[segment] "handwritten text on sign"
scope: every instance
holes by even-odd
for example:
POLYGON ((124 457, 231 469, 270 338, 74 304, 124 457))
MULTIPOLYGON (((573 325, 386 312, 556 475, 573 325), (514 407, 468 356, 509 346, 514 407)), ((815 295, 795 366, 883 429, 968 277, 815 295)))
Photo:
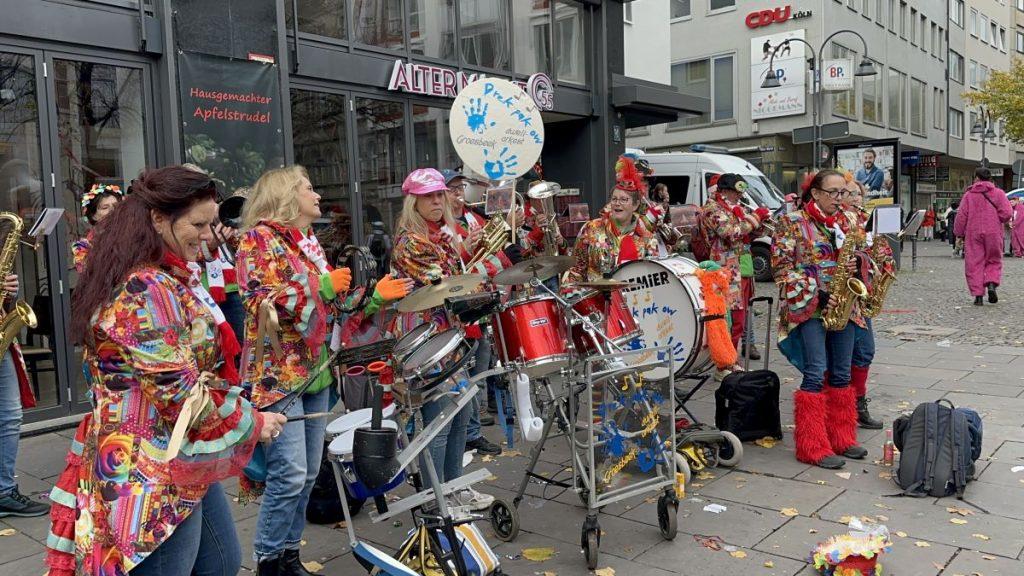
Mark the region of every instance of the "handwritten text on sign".
POLYGON ((516 178, 526 173, 541 155, 544 139, 544 127, 537 105, 522 89, 505 79, 483 78, 469 84, 459 92, 453 104, 450 121, 450 135, 456 151, 468 168, 493 180, 502 180, 516 178))

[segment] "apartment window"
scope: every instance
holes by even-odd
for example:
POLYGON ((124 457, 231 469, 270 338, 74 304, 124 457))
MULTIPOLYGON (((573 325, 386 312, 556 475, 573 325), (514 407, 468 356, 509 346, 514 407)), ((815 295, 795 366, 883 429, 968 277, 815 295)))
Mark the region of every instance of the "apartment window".
POLYGON ((1018 10, 1020 11, 1024 11, 1024 0, 1017 0, 1016 5, 1018 10))
MULTIPOLYGON (((970 127, 974 126, 978 123, 979 117, 976 111, 969 111, 968 122, 970 127)), ((971 133, 971 139, 977 140, 977 137, 971 133)))
POLYGON ((846 0, 846 4, 849 9, 856 11, 856 8, 857 0, 846 0))
POLYGON ((937 56, 940 61, 944 61, 946 52, 945 47, 945 30, 941 25, 938 29, 937 43, 937 56))
POLYGON ((888 76, 888 106, 889 124, 890 128, 903 131, 907 130, 906 115, 907 87, 907 79, 906 75, 896 70, 890 68, 888 76))
POLYGON ((907 3, 902 1, 900 3, 900 36, 905 39, 907 36, 907 3))
POLYGON ((963 126, 964 116, 963 112, 952 108, 949 108, 949 117, 948 121, 949 127, 949 135, 956 138, 961 139, 963 138, 963 126))
POLYGON ((633 7, 632 3, 628 3, 623 5, 623 19, 624 23, 629 24, 633 24, 633 7))
POLYGON ((555 15, 554 24, 554 64, 557 80, 561 82, 568 82, 583 84, 586 79, 584 29, 584 10, 582 5, 564 0, 556 0, 554 10, 555 15))
POLYGON ((462 57, 464 65, 504 70, 509 70, 509 0, 461 0, 459 4, 460 20, 460 41, 462 49, 462 57))
POLYGON ((999 44, 998 48, 1002 51, 1006 52, 1006 29, 1000 26, 999 31, 999 44))
POLYGON ((911 132, 923 136, 926 132, 926 83, 912 78, 911 81, 910 104, 910 124, 911 132))
POLYGON ((879 124, 883 124, 883 84, 882 80, 883 76, 883 66, 877 61, 874 63, 879 73, 873 76, 866 76, 861 79, 861 94, 862 100, 861 111, 864 122, 879 124))
MULTIPOLYGON (((955 24, 963 28, 964 22, 964 0, 950 0, 950 20, 955 24)), ((1018 0, 1018 3, 1024 2, 1024 0, 1018 0)))
MULTIPOLYGON (((832 107, 832 113, 837 116, 856 119, 856 94, 855 89, 840 91, 831 93, 832 107)), ((856 61, 856 56, 853 51, 836 43, 832 43, 832 58, 845 59, 856 61)))
POLYGON ((884 26, 884 4, 883 0, 875 0, 875 22, 881 26, 884 26))
POLYGON ((734 119, 735 104, 734 56, 730 55, 673 64, 671 71, 672 83, 681 93, 712 99, 712 113, 694 117, 689 117, 670 124, 670 127, 686 127, 704 125, 717 121, 734 119))
MULTIPOLYGON (((1024 53, 1024 34, 1018 31, 1016 34, 1016 50, 1020 53, 1024 53)), ((1023 2, 1024 0, 1019 0, 1023 2)))
POLYGON ((888 0, 888 14, 889 30, 895 33, 897 24, 897 19, 895 10, 896 4, 896 0, 888 0))
POLYGON ((939 130, 943 130, 946 119, 947 113, 945 112, 948 108, 945 101, 945 90, 938 88, 933 88, 933 127, 939 130))
POLYGON ((728 8, 735 8, 735 0, 709 0, 709 7, 711 11, 727 9, 728 8))
POLYGON ((979 19, 978 32, 980 39, 983 43, 989 43, 990 39, 989 38, 989 21, 988 17, 984 15, 980 15, 979 19))
POLYGON ((670 11, 670 19, 686 18, 691 16, 691 0, 671 0, 670 11))
POLYGON ((972 8, 970 11, 969 28, 969 33, 973 36, 978 37, 978 22, 979 14, 977 10, 972 8))
POLYGON ((926 38, 925 38, 928 31, 928 25, 926 16, 922 15, 920 17, 920 24, 919 31, 920 35, 919 46, 922 51, 927 51, 926 38))
POLYGON ((989 67, 985 65, 979 65, 978 72, 978 85, 983 86, 988 79, 989 75, 989 67))
POLYGON ((950 57, 948 66, 950 78, 962 84, 964 83, 964 58, 958 53, 954 51, 950 51, 950 57))
POLYGON ((969 61, 968 73, 969 81, 969 86, 972 88, 976 88, 978 85, 978 63, 973 59, 969 61))
POLYGON ((910 41, 912 45, 916 44, 918 41, 918 25, 917 10, 912 8, 910 10, 910 41))
POLYGON ((931 25, 929 39, 930 37, 930 52, 932 56, 935 56, 938 49, 939 40, 938 39, 938 28, 934 21, 931 25))
POLYGON ((871 18, 871 5, 874 0, 863 0, 862 11, 862 16, 870 20, 871 18))

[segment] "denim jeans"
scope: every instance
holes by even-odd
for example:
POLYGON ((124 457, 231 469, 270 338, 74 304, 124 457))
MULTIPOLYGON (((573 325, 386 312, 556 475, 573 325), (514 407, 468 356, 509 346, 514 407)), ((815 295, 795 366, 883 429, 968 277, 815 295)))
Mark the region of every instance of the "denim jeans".
POLYGON ((0 495, 6 495, 16 488, 15 473, 15 468, 20 437, 20 428, 22 421, 22 409, 19 385, 12 355, 7 351, 0 362, 0 495))
MULTIPOLYGON (((454 480, 462 475, 462 460, 466 443, 466 432, 473 405, 471 401, 431 442, 429 449, 439 479, 443 482, 454 480)), ((446 396, 424 405, 421 409, 424 426, 428 426, 440 413, 444 409, 454 404, 450 397, 446 396)))
POLYGON ((219 576, 238 573, 241 566, 241 551, 232 515, 223 489, 218 482, 210 485, 206 495, 185 521, 178 526, 170 537, 162 543, 141 563, 131 570, 132 576, 219 576))
MULTIPOLYGON (((298 549, 305 524, 305 510, 314 483, 319 472, 324 444, 326 420, 322 418, 286 423, 280 435, 265 447, 267 471, 267 479, 262 504, 259 511, 254 541, 254 556, 257 561, 275 558, 281 555, 285 549, 298 549)), ((327 410, 330 388, 314 394, 306 394, 289 408, 285 415, 291 417, 327 410)), ((290 399, 286 398, 266 408, 268 412, 279 411, 290 399)))
POLYGON ((245 313, 241 296, 239 292, 227 292, 225 301, 219 304, 220 307, 225 316, 228 323, 232 328, 239 343, 243 342, 245 337, 244 326, 245 313))
POLYGON ((855 338, 853 351, 852 364, 854 366, 863 368, 871 365, 875 354, 875 344, 872 321, 871 319, 866 319, 866 330, 855 325, 855 338))
MULTIPOLYGON (((478 384, 483 388, 472 400, 468 408, 470 411, 466 437, 467 442, 475 440, 482 436, 481 430, 480 411, 482 401, 486 401, 486 395, 488 378, 478 384)), ((474 366, 469 371, 470 377, 490 369, 492 361, 493 351, 491 340, 486 335, 478 341, 474 366)))
POLYGON ((855 325, 851 322, 842 331, 826 331, 820 319, 813 318, 798 325, 795 330, 799 332, 803 348, 803 377, 800 387, 802 391, 819 392, 823 389, 825 373, 829 371, 829 385, 838 388, 847 386, 850 381, 850 366, 853 350, 855 325))

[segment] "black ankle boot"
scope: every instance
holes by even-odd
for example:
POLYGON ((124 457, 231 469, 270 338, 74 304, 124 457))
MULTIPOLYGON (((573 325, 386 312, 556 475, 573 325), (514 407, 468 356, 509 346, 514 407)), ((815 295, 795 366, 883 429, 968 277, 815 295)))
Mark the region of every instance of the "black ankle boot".
POLYGON ((983 296, 980 296, 980 295, 975 297, 974 304, 976 306, 983 306, 983 296))
POLYGON ((256 570, 256 576, 280 576, 284 574, 282 570, 282 557, 270 559, 265 559, 258 562, 256 570))
POLYGON ((314 576, 314 573, 308 571, 302 564, 298 550, 285 550, 283 554, 280 558, 280 576, 314 576))
POLYGON ((883 428, 883 423, 879 420, 872 418, 867 405, 870 400, 865 397, 858 397, 856 403, 858 419, 858 424, 860 428, 866 429, 879 430, 883 428))
POLYGON ((993 304, 998 302, 998 297, 996 291, 996 284, 989 282, 987 290, 988 298, 988 302, 993 304))

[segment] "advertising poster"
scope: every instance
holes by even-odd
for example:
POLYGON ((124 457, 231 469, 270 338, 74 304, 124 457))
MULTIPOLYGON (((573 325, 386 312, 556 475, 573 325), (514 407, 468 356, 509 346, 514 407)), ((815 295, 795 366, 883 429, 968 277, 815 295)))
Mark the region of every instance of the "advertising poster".
POLYGON ((899 181, 900 159, 899 140, 889 139, 838 145, 834 146, 836 163, 837 167, 853 173, 856 180, 864 184, 868 191, 865 205, 869 210, 878 205, 899 203, 899 181))
POLYGON ((767 89, 760 88, 768 72, 772 54, 775 48, 789 39, 796 38, 803 39, 805 30, 801 29, 752 38, 750 47, 751 53, 751 103, 752 119, 756 120, 803 114, 805 113, 807 91, 806 86, 807 75, 805 57, 805 45, 801 42, 791 42, 779 50, 771 64, 781 86, 777 88, 767 89))
POLYGON ((179 93, 181 104, 185 161, 198 165, 216 179, 223 181, 227 192, 243 186, 251 186, 266 169, 282 166, 284 161, 279 81, 278 69, 272 64, 183 52, 178 55, 179 93))

